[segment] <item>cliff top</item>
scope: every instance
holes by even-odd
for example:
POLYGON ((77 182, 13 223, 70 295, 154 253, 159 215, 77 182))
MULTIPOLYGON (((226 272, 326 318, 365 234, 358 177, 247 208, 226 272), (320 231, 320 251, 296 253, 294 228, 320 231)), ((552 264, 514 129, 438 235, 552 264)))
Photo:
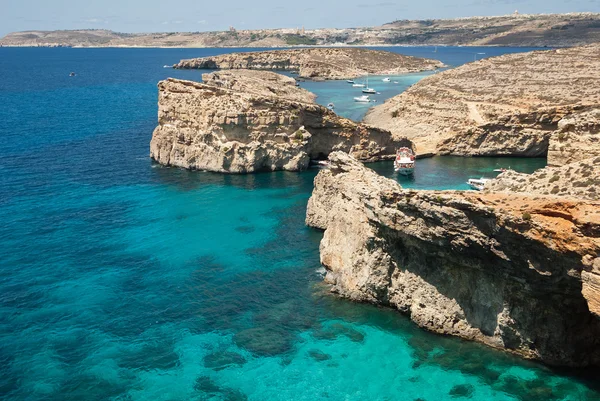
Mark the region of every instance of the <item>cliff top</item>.
POLYGON ((175 68, 194 69, 245 69, 298 71, 299 75, 306 78, 345 79, 371 74, 389 74, 433 70, 444 66, 444 64, 436 60, 408 56, 386 51, 347 47, 345 48, 306 48, 300 49, 234 53, 184 60, 174 66, 175 68))
POLYGON ((269 71, 245 70, 224 70, 202 75, 202 79, 204 84, 217 87, 224 88, 239 92, 244 92, 262 96, 276 96, 280 98, 306 103, 314 103, 316 95, 302 88, 295 86, 296 82, 294 78, 289 77, 269 71))
POLYGON ((574 46, 600 41, 600 13, 568 13, 564 14, 511 15, 492 17, 469 17, 454 19, 412 20, 399 20, 382 26, 338 29, 328 28, 308 30, 287 29, 240 30, 217 32, 183 32, 141 33, 137 34, 112 32, 107 30, 70 30, 13 32, 0 39, 0 44, 7 46, 57 46, 158 47, 258 47, 306 45, 392 45, 396 44, 411 45, 491 45, 514 46, 574 46))

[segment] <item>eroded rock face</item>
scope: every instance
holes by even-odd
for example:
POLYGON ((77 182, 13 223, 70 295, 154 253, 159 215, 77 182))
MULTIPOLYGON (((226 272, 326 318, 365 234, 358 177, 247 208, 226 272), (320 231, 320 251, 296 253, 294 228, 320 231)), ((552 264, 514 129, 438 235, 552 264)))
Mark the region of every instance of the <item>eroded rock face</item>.
POLYGON ((487 182, 485 186, 486 192, 524 193, 531 195, 555 195, 600 201, 600 156, 560 167, 547 167, 530 174, 519 173, 511 170, 504 172, 494 179, 487 182))
POLYGON ((365 118, 365 122, 390 130, 393 134, 406 136, 415 142, 418 154, 442 154, 488 156, 502 155, 523 156, 545 156, 550 146, 549 163, 559 165, 600 154, 598 114, 600 110, 600 81, 597 72, 600 68, 600 44, 582 47, 506 55, 478 61, 425 78, 403 93, 372 109, 365 118))
POLYGON ((151 158, 163 165, 228 173, 247 173, 259 171, 286 170, 296 171, 307 168, 311 159, 324 159, 331 151, 338 150, 351 153, 360 160, 373 161, 393 157, 396 147, 413 145, 405 139, 393 139, 388 131, 358 123, 338 116, 324 107, 313 103, 314 95, 294 86, 294 80, 271 72, 261 71, 229 71, 204 75, 205 83, 168 79, 159 83, 159 126, 155 129, 150 145, 151 158))
POLYGON ((282 50, 236 53, 180 61, 174 68, 187 69, 237 69, 297 71, 300 77, 315 79, 347 79, 370 74, 394 74, 432 70, 443 67, 444 64, 436 60, 420 58, 384 51, 356 48, 303 48, 305 49, 282 50))
POLYGON ((318 174, 307 212, 307 225, 326 230, 320 246, 321 261, 327 270, 326 279, 339 294, 350 299, 391 306, 407 314, 420 326, 439 333, 454 335, 477 341, 551 364, 572 366, 599 365, 600 358, 600 203, 571 198, 495 193, 485 194, 462 191, 424 191, 404 190, 394 181, 381 177, 347 155, 337 152, 330 155, 333 167, 318 174))

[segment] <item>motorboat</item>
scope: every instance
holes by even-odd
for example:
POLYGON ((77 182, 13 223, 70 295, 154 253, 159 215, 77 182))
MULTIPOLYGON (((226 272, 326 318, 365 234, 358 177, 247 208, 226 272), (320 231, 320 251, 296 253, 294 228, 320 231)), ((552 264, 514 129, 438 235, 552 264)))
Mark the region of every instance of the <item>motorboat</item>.
POLYGON ((76 76, 75 72, 70 72, 69 76, 72 77, 76 76))
POLYGON ((368 95, 361 95, 363 96, 354 97, 354 101, 357 102, 369 102, 371 101, 368 95))
POLYGON ((483 190, 485 186, 485 184, 491 179, 481 178, 479 179, 468 179, 467 183, 472 189, 477 190, 483 190))
POLYGON ((328 103, 327 108, 328 109, 332 111, 335 109, 335 105, 332 103, 328 103))
POLYGON ((352 80, 347 80, 346 82, 350 84, 354 84, 355 82, 352 80))
POLYGON ((394 171, 406 176, 414 174, 415 160, 416 158, 413 150, 407 147, 402 147, 397 149, 396 156, 394 163, 394 171))
POLYGON ((365 86, 365 84, 355 83, 351 86, 356 87, 364 88, 365 86))
POLYGON ((388 77, 384 78, 381 80, 384 82, 391 82, 391 79, 388 77))
POLYGON ((377 94, 377 91, 371 88, 367 88, 369 87, 362 89, 363 94, 364 93, 371 94, 377 94))

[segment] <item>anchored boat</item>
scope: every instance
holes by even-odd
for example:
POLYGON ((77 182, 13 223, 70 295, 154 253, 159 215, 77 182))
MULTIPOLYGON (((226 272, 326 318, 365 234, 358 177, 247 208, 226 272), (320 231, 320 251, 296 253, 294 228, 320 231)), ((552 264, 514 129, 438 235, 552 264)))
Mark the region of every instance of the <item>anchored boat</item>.
POLYGON ((479 179, 468 179, 467 183, 472 189, 479 190, 483 190, 485 186, 486 182, 487 182, 491 179, 481 178, 479 179))
POLYGON ((394 171, 406 176, 414 174, 415 159, 415 155, 412 149, 407 147, 403 147, 398 149, 396 153, 396 157, 394 163, 394 171))
POLYGON ((357 102, 369 102, 371 101, 368 95, 361 95, 363 96, 355 97, 354 96, 354 101, 357 102))

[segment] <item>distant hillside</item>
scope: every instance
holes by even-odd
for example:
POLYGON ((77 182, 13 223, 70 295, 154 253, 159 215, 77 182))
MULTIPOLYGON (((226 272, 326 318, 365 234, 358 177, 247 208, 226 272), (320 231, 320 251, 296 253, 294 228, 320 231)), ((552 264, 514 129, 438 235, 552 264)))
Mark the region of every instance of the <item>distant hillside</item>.
POLYGON ((302 45, 484 45, 507 46, 572 46, 600 42, 600 13, 571 13, 567 14, 513 15, 493 17, 473 17, 442 20, 401 20, 375 27, 336 29, 321 29, 301 31, 296 29, 232 30, 223 32, 161 33, 127 34, 103 30, 30 31, 10 33, 0 40, 0 45, 7 46, 144 47, 278 47, 302 45))

